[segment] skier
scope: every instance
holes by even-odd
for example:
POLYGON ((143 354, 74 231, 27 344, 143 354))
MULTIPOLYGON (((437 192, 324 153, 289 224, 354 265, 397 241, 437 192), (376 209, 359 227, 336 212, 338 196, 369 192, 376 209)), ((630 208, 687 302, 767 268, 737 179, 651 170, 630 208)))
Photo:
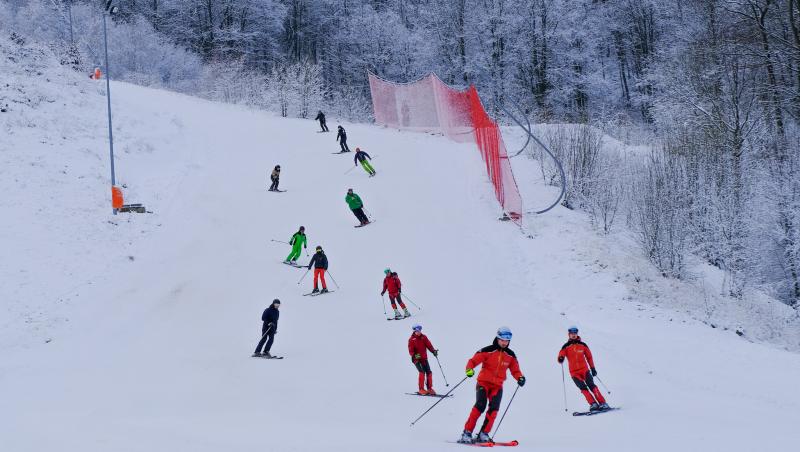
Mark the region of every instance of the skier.
POLYGON ((362 227, 363 226, 370 223, 369 219, 366 216, 363 211, 363 202, 359 196, 353 192, 353 188, 349 188, 345 200, 349 207, 353 212, 360 222, 362 227))
POLYGON ((372 166, 367 160, 367 159, 371 160, 371 157, 366 152, 362 151, 357 146, 356 150, 356 154, 354 156, 354 163, 356 166, 360 162, 363 168, 367 171, 370 176, 374 176, 376 173, 372 166))
POLYGON ((301 256, 301 246, 307 249, 307 238, 305 234, 305 230, 304 226, 300 226, 299 231, 294 234, 290 239, 289 244, 292 245, 292 250, 283 263, 292 264, 296 264, 297 259, 301 256))
POLYGON ((341 149, 341 153, 350 152, 351 152, 346 142, 347 141, 347 137, 345 129, 340 125, 338 127, 337 140, 340 144, 341 149))
POLYGON ((431 351, 434 356, 438 356, 438 350, 433 347, 427 336, 422 333, 422 326, 417 324, 412 327, 412 334, 408 342, 408 348, 412 362, 419 372, 418 381, 418 394, 423 395, 437 395, 432 386, 432 372, 428 361, 427 350, 431 351), (427 390, 424 388, 427 383, 427 390))
POLYGON ((568 330, 568 340, 562 347, 558 355, 558 362, 563 364, 565 357, 568 361, 570 375, 590 406, 590 411, 599 411, 610 409, 600 390, 595 384, 592 377, 597 375, 592 354, 587 344, 583 343, 578 333, 578 328, 572 325, 568 330))
POLYGON ((393 272, 388 268, 384 270, 385 277, 383 283, 383 289, 381 293, 382 297, 388 291, 391 305, 395 315, 396 320, 411 316, 411 315, 401 298, 401 282, 396 272, 393 272), (403 310, 405 315, 400 314, 397 308, 398 303, 403 310))
POLYGON ((313 264, 314 268, 314 287, 312 293, 327 293, 328 291, 325 279, 325 273, 328 268, 328 261, 326 255, 325 255, 321 246, 317 246, 315 254, 311 259, 307 267, 310 270, 313 264), (323 290, 318 290, 318 279, 321 279, 323 290))
POLYGON ((508 348, 512 335, 511 330, 506 327, 500 327, 492 344, 479 350, 466 364, 466 376, 471 377, 475 375, 474 368, 481 363, 482 367, 478 377, 476 389, 476 402, 472 409, 464 428, 460 443, 486 443, 490 441, 489 435, 501 403, 503 387, 507 368, 520 387, 527 381, 521 372, 514 352, 508 348), (473 440, 472 432, 476 425, 478 419, 487 406, 488 401, 488 407, 483 424, 478 435, 473 440))
POLYGON ((270 185, 269 191, 279 191, 278 188, 280 173, 281 170, 280 165, 276 165, 273 170, 270 177, 272 182, 271 187, 270 185))
POLYGON ((319 110, 317 115, 314 120, 318 120, 320 124, 321 130, 321 132, 328 132, 329 130, 326 124, 326 121, 324 113, 320 110, 319 110))
POLYGON ((270 354, 270 350, 273 344, 274 336, 277 331, 277 327, 279 316, 279 308, 281 303, 279 299, 274 299, 272 304, 262 313, 262 336, 256 347, 253 357, 262 357, 270 358, 274 357, 270 354), (261 353, 262 347, 264 347, 264 354, 261 353))

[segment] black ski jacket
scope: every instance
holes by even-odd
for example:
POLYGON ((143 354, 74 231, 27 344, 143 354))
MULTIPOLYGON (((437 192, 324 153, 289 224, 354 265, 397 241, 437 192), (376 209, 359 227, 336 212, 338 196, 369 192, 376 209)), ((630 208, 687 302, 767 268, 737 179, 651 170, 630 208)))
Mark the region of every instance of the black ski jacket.
POLYGON ((314 254, 309 263, 307 267, 309 270, 313 264, 315 269, 323 269, 328 270, 328 261, 326 256, 323 252, 319 252, 314 254))
POLYGON ((355 155, 354 156, 354 163, 356 163, 360 161, 362 161, 366 158, 369 158, 371 161, 371 158, 368 153, 367 153, 363 151, 357 151, 355 155))
POLYGON ((338 142, 339 141, 345 142, 347 139, 347 137, 346 132, 344 128, 340 128, 338 130, 337 137, 336 137, 338 142))
POLYGON ((325 115, 321 112, 319 112, 317 116, 316 115, 315 120, 318 120, 322 122, 325 122, 325 115))
POLYGON ((271 332, 273 333, 277 332, 277 327, 279 316, 279 310, 274 307, 274 305, 270 305, 262 314, 262 320, 265 326, 272 322, 273 326, 271 332))

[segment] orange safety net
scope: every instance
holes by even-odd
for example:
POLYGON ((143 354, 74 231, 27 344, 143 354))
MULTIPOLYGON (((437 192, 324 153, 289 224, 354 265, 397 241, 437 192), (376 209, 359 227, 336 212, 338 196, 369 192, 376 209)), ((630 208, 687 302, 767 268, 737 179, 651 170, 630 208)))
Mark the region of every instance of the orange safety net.
POLYGON ((521 220, 522 212, 522 202, 498 125, 489 116, 483 107, 475 87, 471 86, 465 90, 459 90, 449 86, 433 74, 427 76, 414 82, 401 84, 383 80, 370 73, 369 80, 376 123, 399 129, 441 133, 453 140, 461 143, 474 141, 478 147, 485 162, 487 173, 494 187, 496 197, 507 215, 518 224, 521 220))

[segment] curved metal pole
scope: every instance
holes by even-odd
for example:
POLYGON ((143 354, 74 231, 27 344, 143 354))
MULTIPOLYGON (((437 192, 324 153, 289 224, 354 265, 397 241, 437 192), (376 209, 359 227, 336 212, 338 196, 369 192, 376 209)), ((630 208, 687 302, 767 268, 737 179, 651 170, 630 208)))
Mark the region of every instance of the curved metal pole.
POLYGON ((500 108, 520 127, 528 134, 529 139, 533 139, 536 143, 540 145, 555 162, 559 170, 561 179, 561 190, 557 199, 549 206, 543 210, 533 212, 539 214, 546 213, 557 205, 564 197, 566 190, 566 176, 562 164, 549 149, 546 145, 539 140, 536 136, 532 134, 531 130, 525 128, 517 118, 502 104, 499 104, 500 108))
POLYGON ((523 153, 530 141, 532 133, 532 127, 529 119, 525 112, 518 103, 512 101, 513 104, 522 115, 525 119, 527 124, 527 128, 522 127, 527 132, 527 137, 526 142, 517 153, 511 157, 516 157, 523 153))

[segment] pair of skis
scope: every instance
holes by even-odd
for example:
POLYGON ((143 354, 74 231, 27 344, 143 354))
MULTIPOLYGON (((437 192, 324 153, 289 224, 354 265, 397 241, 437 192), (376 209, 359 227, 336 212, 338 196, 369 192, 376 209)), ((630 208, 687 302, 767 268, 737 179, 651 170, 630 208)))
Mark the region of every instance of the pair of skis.
POLYGON ((620 407, 609 407, 608 409, 592 411, 578 412, 573 412, 572 415, 575 416, 590 416, 620 409, 620 407))
POLYGON ((329 294, 335 292, 335 290, 330 290, 326 292, 312 292, 304 294, 302 295, 305 296, 311 296, 313 297, 321 295, 329 294))
POLYGON ((270 359, 284 359, 284 357, 282 356, 268 356, 261 354, 255 355, 257 354, 254 354, 250 356, 255 358, 270 359))
POLYGON ((520 443, 516 440, 505 442, 497 442, 493 441, 485 442, 478 442, 468 443, 457 441, 449 441, 452 443, 481 447, 489 447, 502 446, 513 447, 518 445, 520 443))
POLYGON ((453 397, 453 395, 452 394, 448 395, 447 394, 443 395, 437 394, 422 394, 418 392, 413 392, 415 393, 405 393, 408 395, 413 395, 423 397, 431 397, 440 398, 453 397))
POLYGON ((353 226, 356 228, 358 228, 366 226, 375 222, 375 220, 371 220, 366 223, 353 226))

